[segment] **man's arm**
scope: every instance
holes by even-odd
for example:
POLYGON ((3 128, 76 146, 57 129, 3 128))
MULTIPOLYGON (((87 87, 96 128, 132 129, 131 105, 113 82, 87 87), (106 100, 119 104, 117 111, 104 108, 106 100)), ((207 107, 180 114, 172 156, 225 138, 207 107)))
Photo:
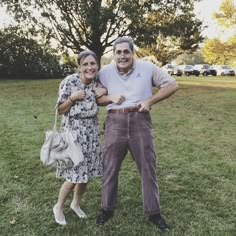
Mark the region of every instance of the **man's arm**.
POLYGON ((146 100, 142 101, 141 101, 137 104, 140 108, 139 111, 147 111, 151 109, 151 106, 167 98, 173 94, 178 90, 178 85, 175 80, 172 83, 166 86, 161 88, 151 97, 146 100))
POLYGON ((114 103, 119 105, 123 103, 125 101, 125 97, 122 95, 104 95, 102 96, 98 98, 97 97, 97 101, 98 105, 103 106, 105 106, 111 103, 114 103))

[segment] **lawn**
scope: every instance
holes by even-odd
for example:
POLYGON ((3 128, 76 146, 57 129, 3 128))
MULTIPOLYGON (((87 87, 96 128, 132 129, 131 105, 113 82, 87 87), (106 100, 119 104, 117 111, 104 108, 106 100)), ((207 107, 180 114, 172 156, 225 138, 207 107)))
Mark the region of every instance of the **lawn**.
MULTIPOLYGON (((153 119, 153 132, 158 154, 158 176, 161 195, 162 213, 174 229, 166 235, 183 236, 232 236, 236 234, 236 147, 235 143, 236 125, 236 77, 177 77, 180 88, 176 94, 167 100, 155 105, 151 111, 153 119)), ((97 179, 89 184, 81 205, 88 217, 86 220, 78 219, 69 208, 71 196, 66 203, 65 212, 68 222, 67 227, 59 226, 54 222, 52 208, 57 199, 59 188, 64 180, 55 178, 54 170, 43 166, 39 159, 39 152, 44 139, 44 132, 53 125, 54 113, 53 109, 57 98, 57 91, 60 80, 0 80, 0 171, 0 235, 7 236, 45 236, 49 235, 64 236, 72 236, 76 235, 87 236, 149 236, 160 235, 159 229, 149 222, 143 213, 140 179, 134 163, 129 154, 124 161, 119 180, 119 207, 115 212, 115 216, 104 226, 96 226, 95 221, 100 208, 101 190, 101 178, 97 179)), ((105 117, 105 109, 101 108, 99 116, 101 128, 105 117)))

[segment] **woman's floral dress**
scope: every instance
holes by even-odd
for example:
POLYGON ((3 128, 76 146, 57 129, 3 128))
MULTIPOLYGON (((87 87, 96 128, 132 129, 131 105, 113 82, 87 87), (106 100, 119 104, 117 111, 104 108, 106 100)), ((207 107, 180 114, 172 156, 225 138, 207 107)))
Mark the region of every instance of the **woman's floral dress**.
POLYGON ((72 93, 73 91, 80 90, 84 90, 86 94, 85 98, 81 101, 76 101, 68 113, 64 113, 62 119, 62 130, 64 130, 69 126, 80 145, 81 143, 82 150, 84 157, 84 161, 78 165, 74 167, 70 168, 66 168, 62 166, 58 166, 57 171, 57 177, 64 177, 66 181, 74 183, 87 183, 91 179, 102 175, 102 150, 100 142, 100 133, 98 120, 97 116, 98 112, 98 108, 95 97, 94 90, 96 83, 95 81, 88 85, 84 85, 81 81, 77 72, 74 74, 66 77, 60 84, 59 91, 58 104, 65 102, 72 93))

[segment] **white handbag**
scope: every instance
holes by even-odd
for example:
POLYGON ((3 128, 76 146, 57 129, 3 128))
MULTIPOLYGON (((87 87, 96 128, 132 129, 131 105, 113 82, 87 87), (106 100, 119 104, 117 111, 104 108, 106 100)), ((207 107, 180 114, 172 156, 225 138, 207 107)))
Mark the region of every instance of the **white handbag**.
POLYGON ((58 110, 56 107, 55 112, 55 116, 54 125, 52 130, 47 130, 46 133, 45 141, 42 146, 41 148, 40 155, 40 159, 44 165, 49 166, 57 166, 57 164, 61 165, 63 162, 63 165, 69 168, 73 166, 75 166, 84 161, 81 145, 73 135, 73 132, 69 129, 68 128, 65 132, 61 132, 57 130, 57 122, 58 110))

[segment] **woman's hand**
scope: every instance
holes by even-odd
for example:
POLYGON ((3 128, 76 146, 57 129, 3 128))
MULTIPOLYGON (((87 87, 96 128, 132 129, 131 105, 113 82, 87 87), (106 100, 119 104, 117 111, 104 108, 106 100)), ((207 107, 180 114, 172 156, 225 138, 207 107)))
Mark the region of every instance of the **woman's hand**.
POLYGON ((77 90, 77 91, 72 92, 71 96, 69 96, 67 100, 58 106, 58 110, 59 114, 62 114, 68 112, 73 105, 74 105, 75 101, 79 100, 83 100, 86 95, 85 91, 81 90, 77 90))
POLYGON ((70 97, 71 97, 71 98, 73 101, 82 100, 85 98, 86 94, 87 93, 83 90, 78 90, 74 92, 73 92, 70 97))

